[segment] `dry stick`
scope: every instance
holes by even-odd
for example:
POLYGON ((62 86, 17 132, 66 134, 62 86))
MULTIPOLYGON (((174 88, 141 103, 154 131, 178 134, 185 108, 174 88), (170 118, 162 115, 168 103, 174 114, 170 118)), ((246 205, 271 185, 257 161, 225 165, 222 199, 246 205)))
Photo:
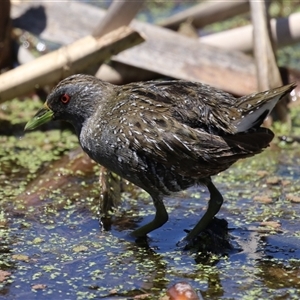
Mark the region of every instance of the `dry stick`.
POLYGON ((268 28, 268 20, 266 8, 265 1, 250 0, 251 8, 251 14, 253 25, 253 31, 254 51, 258 81, 258 90, 261 91, 265 90, 281 85, 282 83, 279 71, 277 65, 268 28))
MULTIPOLYGON (((253 47, 253 25, 248 25, 205 36, 200 38, 200 41, 206 44, 229 50, 236 50, 246 52, 252 51, 253 47)), ((296 43, 300 41, 300 12, 292 14, 286 18, 272 19, 270 21, 272 37, 277 48, 296 43)))
POLYGON ((189 18, 192 22, 192 25, 199 28, 212 23, 222 21, 234 16, 244 13, 249 11, 249 5, 248 0, 241 0, 237 1, 207 1, 196 6, 194 6, 186 10, 174 15, 167 19, 157 24, 170 29, 178 29, 181 23, 186 22, 189 18))
MULTIPOLYGON (((282 85, 282 82, 279 70, 278 68, 274 51, 272 44, 270 30, 268 25, 269 21, 265 1, 250 0, 251 10, 251 14, 253 26, 254 53, 256 66, 258 90, 263 91, 282 85)), ((280 112, 279 118, 283 121, 286 121, 288 116, 287 110, 281 102, 277 107, 276 112, 280 112)))
POLYGON ((131 0, 125 0, 121 1, 115 0, 110 6, 108 11, 103 19, 94 31, 92 35, 95 37, 99 37, 107 33, 120 27, 129 25, 130 23, 144 3, 144 0, 133 1, 131 0))
POLYGON ((52 52, 37 59, 5 73, 0 76, 0 103, 12 98, 23 95, 33 90, 37 87, 56 82, 65 77, 72 74, 77 73, 85 69, 90 65, 104 61, 113 55, 118 53, 123 50, 138 44, 144 41, 140 34, 127 27, 122 27, 98 39, 91 36, 85 37, 67 46, 62 47, 56 51, 52 52))

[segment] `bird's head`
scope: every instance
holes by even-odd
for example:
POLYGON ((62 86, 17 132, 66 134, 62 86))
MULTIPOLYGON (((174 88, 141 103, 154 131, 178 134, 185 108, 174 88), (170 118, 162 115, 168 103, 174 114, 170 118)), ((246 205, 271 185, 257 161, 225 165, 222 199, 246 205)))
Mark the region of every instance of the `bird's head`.
POLYGON ((48 96, 44 105, 26 125, 24 130, 32 130, 45 123, 51 120, 63 120, 71 123, 74 127, 77 133, 79 133, 84 122, 88 118, 94 113, 100 101, 104 96, 103 94, 108 84, 92 76, 88 75, 76 74, 78 75, 73 75, 61 81, 52 91, 48 96))

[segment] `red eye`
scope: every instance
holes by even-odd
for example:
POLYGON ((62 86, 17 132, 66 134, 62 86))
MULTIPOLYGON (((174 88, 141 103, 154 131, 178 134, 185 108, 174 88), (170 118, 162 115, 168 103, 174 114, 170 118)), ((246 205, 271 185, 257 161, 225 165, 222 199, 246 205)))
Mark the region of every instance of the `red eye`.
POLYGON ((70 100, 70 96, 68 94, 65 94, 61 95, 60 99, 62 103, 67 104, 70 100))

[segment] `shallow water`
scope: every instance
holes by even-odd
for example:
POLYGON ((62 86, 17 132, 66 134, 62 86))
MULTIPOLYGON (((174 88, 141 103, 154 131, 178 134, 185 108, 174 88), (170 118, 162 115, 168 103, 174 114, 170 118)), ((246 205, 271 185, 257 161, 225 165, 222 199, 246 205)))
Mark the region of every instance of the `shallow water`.
POLYGON ((97 171, 84 174, 74 174, 59 188, 44 193, 40 190, 32 192, 31 199, 43 194, 42 200, 25 203, 28 195, 18 196, 35 177, 41 178, 53 164, 53 160, 59 158, 68 149, 77 145, 74 136, 68 131, 51 130, 44 133, 30 133, 21 138, 1 137, 5 141, 0 158, 2 199, 1 204, 0 231, 1 257, 0 270, 8 272, 5 279, 0 277, 0 299, 88 299, 92 298, 115 299, 133 299, 136 295, 149 294, 145 299, 158 299, 164 295, 169 286, 179 281, 189 282, 206 299, 298 299, 300 295, 300 232, 299 227, 300 203, 293 203, 300 194, 300 150, 297 144, 274 149, 268 149, 261 155, 240 162, 213 179, 226 199, 218 217, 228 220, 233 250, 224 255, 210 255, 205 259, 197 253, 181 250, 176 244, 185 236, 184 229, 190 229, 197 222, 207 204, 208 194, 204 188, 196 187, 165 200, 170 216, 169 222, 149 236, 149 250, 139 246, 128 236, 131 230, 149 221, 154 212, 150 198, 142 192, 136 192, 137 198, 129 193, 124 193, 122 207, 113 219, 111 230, 107 232, 101 231, 97 218, 98 188, 97 171), (274 221, 270 227, 260 226, 262 221, 274 221), (40 157, 33 167, 28 161, 40 157))

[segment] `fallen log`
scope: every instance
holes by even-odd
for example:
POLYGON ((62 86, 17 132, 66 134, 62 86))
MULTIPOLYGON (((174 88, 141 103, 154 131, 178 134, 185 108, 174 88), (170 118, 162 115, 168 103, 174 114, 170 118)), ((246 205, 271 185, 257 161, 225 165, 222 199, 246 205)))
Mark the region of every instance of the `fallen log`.
POLYGON ((69 75, 81 72, 91 65, 102 62, 117 53, 127 48, 135 45, 144 41, 141 35, 128 27, 122 27, 98 39, 91 36, 87 36, 73 43, 36 59, 19 67, 0 75, 0 103, 12 98, 23 95, 33 90, 38 86, 42 86, 48 84, 57 82, 69 75))

